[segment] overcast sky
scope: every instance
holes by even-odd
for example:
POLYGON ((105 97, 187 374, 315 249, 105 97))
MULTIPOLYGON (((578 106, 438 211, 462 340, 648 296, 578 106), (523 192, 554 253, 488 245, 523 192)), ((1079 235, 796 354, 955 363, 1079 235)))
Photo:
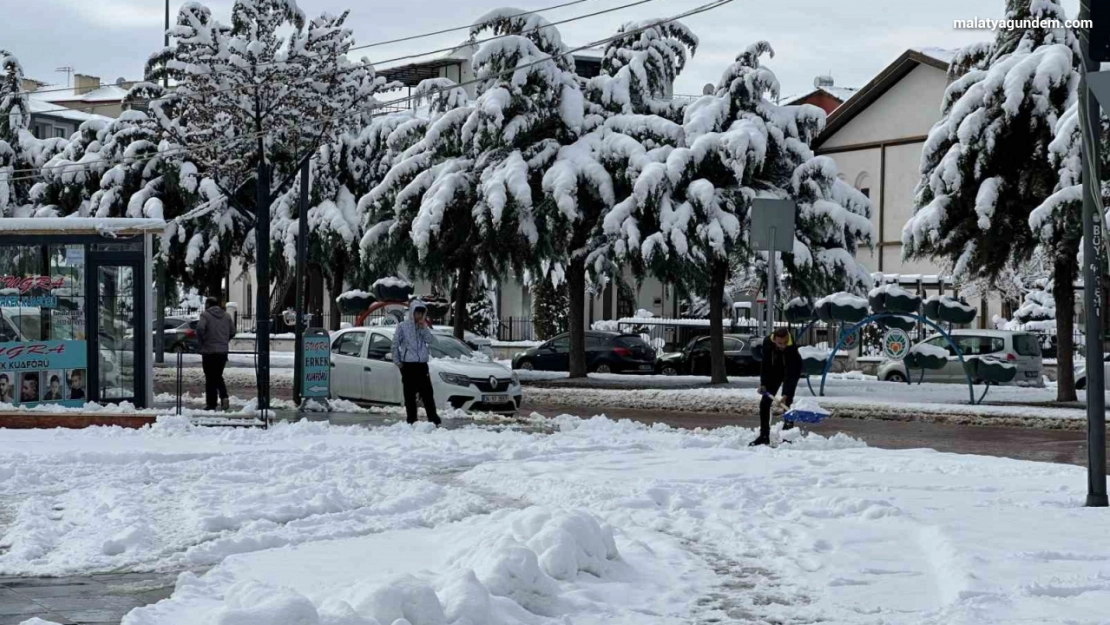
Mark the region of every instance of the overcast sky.
MULTIPOLYGON (((700 93, 703 84, 717 81, 723 70, 747 44, 762 39, 769 41, 777 54, 765 62, 779 77, 784 95, 809 91, 816 75, 831 72, 838 86, 860 87, 910 46, 953 48, 993 36, 987 31, 954 31, 953 19, 1001 18, 1005 0, 735 0, 732 4, 685 20, 701 39, 701 47, 676 85, 676 93, 700 93)), ((164 0, 0 0, 5 26, 0 44, 22 60, 27 76, 65 85, 65 76, 54 69, 71 65, 76 72, 99 76, 103 82, 141 77, 145 59, 162 45, 164 0)), ((508 5, 525 10, 561 3, 557 0, 401 0, 397 1, 297 0, 309 16, 353 8, 348 21, 359 44, 463 25, 490 9, 508 5)), ((560 26, 564 41, 576 46, 610 36, 623 21, 671 16, 702 4, 707 0, 653 0, 648 4, 560 26)), ((374 61, 452 45, 466 36, 461 32, 402 44, 373 48, 362 53, 374 61)), ((544 14, 553 21, 625 4, 631 0, 593 0, 544 14)), ((220 20, 229 23, 231 0, 214 0, 207 3, 220 20)), ((1064 0, 1070 18, 1077 12, 1078 0, 1064 0)), ((174 15, 181 2, 170 0, 174 15)))

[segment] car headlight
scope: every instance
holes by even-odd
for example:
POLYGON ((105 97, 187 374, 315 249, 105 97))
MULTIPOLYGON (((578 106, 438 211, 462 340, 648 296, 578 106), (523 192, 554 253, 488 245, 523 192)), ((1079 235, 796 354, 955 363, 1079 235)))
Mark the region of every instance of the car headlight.
POLYGON ((466 387, 470 385, 470 381, 468 377, 463 375, 444 372, 440 372, 440 377, 442 381, 448 384, 466 387))
POLYGON ((517 373, 516 372, 512 372, 511 376, 511 380, 514 385, 519 385, 520 383, 519 377, 517 373))

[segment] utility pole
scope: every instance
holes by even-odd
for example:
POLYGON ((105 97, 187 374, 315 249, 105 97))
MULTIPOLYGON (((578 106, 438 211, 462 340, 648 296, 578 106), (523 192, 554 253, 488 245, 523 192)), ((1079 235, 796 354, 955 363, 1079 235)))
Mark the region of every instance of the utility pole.
MULTIPOLYGON (((1088 493, 1085 504, 1089 507, 1108 507, 1106 476, 1106 427, 1102 330, 1106 310, 1102 309, 1102 287, 1101 280, 1104 261, 1102 255, 1105 233, 1105 223, 1102 209, 1099 165, 1100 161, 1101 123, 1099 100, 1091 86, 1091 75, 1098 75, 1106 47, 1092 41, 1092 33, 1098 28, 1106 29, 1108 24, 1097 24, 1095 29, 1083 29, 1079 31, 1084 62, 1078 103, 1082 144, 1083 227, 1084 293, 1086 320, 1086 359, 1088 438, 1088 493)), ((1081 0, 1079 20, 1092 19, 1091 0, 1081 0)), ((1105 16, 1105 12, 1100 12, 1100 20, 1105 16)))
MULTIPOLYGON (((156 262, 156 331, 154 336, 155 352, 155 362, 162 365, 165 361, 164 354, 164 328, 166 297, 166 270, 164 260, 160 257, 156 262)), ((170 9, 169 0, 165 1, 164 47, 169 47, 170 9)), ((168 76, 163 77, 163 86, 168 90, 168 76)))
POLYGON ((307 263, 308 245, 308 220, 310 159, 306 156, 302 163, 300 175, 300 194, 295 279, 295 303, 296 321, 294 325, 295 331, 294 403, 300 408, 304 395, 303 385, 305 368, 304 357, 304 333, 306 316, 304 274, 307 263))
POLYGON ((255 231, 256 235, 256 320, 257 380, 258 406, 264 422, 269 422, 270 388, 270 328, 269 273, 270 223, 269 212, 270 190, 263 142, 260 135, 258 142, 258 163, 256 189, 255 231))

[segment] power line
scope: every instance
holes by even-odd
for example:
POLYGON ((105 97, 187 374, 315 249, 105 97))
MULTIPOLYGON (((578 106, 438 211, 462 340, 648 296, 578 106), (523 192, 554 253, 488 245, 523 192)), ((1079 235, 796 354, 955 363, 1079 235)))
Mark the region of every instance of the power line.
MULTIPOLYGON (((493 36, 467 43, 469 45, 478 45, 513 36, 522 36, 534 33, 544 29, 638 6, 658 0, 636 0, 629 3, 606 9, 573 17, 514 33, 493 36)), ((371 62, 369 66, 374 66, 418 58, 432 54, 454 51, 458 45, 386 59, 371 62)), ((157 101, 169 100, 178 97, 190 97, 177 92, 155 98, 141 99, 132 100, 129 104, 147 104, 157 101)), ((94 111, 101 106, 91 105, 84 107, 65 107, 36 112, 36 114, 48 114, 54 112, 77 111, 94 111)), ((206 97, 214 94, 252 89, 260 85, 249 84, 219 89, 202 94, 206 97)), ((335 73, 344 73, 367 67, 361 64, 357 64, 340 70, 335 73)), ((274 63, 257 64, 253 67, 266 67, 274 63)), ((215 74, 228 73, 229 72, 215 72, 215 74)), ((481 24, 493 23, 489 21, 481 24)))
MULTIPOLYGON (((713 0, 713 1, 669 18, 655 20, 643 26, 616 34, 581 46, 563 51, 560 56, 563 56, 588 49, 668 23, 720 8, 736 0, 713 0)), ((293 127, 294 123, 254 132, 228 139, 219 139, 189 148, 184 146, 168 149, 153 155, 122 162, 126 164, 136 164, 146 162, 170 154, 184 153, 208 147, 217 147, 239 141, 256 139, 279 130, 293 127)), ((556 56, 547 55, 542 58, 497 73, 456 84, 455 88, 470 86, 511 75, 521 70, 552 61, 556 56)), ((348 111, 323 118, 323 121, 333 121, 362 114, 366 111, 348 111)), ((72 163, 51 168, 51 172, 72 169, 88 169, 87 164, 72 163)), ((0 181, 15 182, 34 179, 43 175, 39 174, 22 177, 0 177, 0 181)), ((390 101, 386 104, 394 105, 418 99, 423 96, 418 94, 390 101)), ((41 172, 41 168, 28 168, 21 170, 13 170, 10 174, 18 173, 41 172)))
MULTIPOLYGON (((448 33, 486 26, 496 22, 499 18, 483 22, 455 27, 414 35, 407 36, 395 39, 379 41, 350 48, 349 51, 378 47, 385 45, 410 41, 448 33)), ((594 0, 573 0, 529 11, 513 14, 513 17, 521 17, 558 9, 591 1, 594 0)), ((33 93, 50 93, 70 91, 74 88, 68 87, 62 88, 42 90, 29 90, 21 91, 16 95, 25 95, 33 93)), ((107 86, 112 86, 116 83, 99 83, 89 89, 95 89, 107 86)), ((126 82, 144 82, 141 80, 125 81, 126 82)))

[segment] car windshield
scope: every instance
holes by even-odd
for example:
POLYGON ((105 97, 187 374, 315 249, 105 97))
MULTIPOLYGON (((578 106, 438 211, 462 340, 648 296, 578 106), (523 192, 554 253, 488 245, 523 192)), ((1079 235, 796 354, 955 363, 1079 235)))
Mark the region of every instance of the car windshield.
POLYGON ((1017 334, 1013 336, 1013 342, 1015 350, 1020 356, 1037 356, 1041 353, 1038 341, 1036 337, 1030 334, 1017 334))
POLYGON ((472 356, 473 352, 466 344, 451 336, 440 334, 434 334, 435 341, 429 344, 429 352, 432 358, 464 358, 472 356))

